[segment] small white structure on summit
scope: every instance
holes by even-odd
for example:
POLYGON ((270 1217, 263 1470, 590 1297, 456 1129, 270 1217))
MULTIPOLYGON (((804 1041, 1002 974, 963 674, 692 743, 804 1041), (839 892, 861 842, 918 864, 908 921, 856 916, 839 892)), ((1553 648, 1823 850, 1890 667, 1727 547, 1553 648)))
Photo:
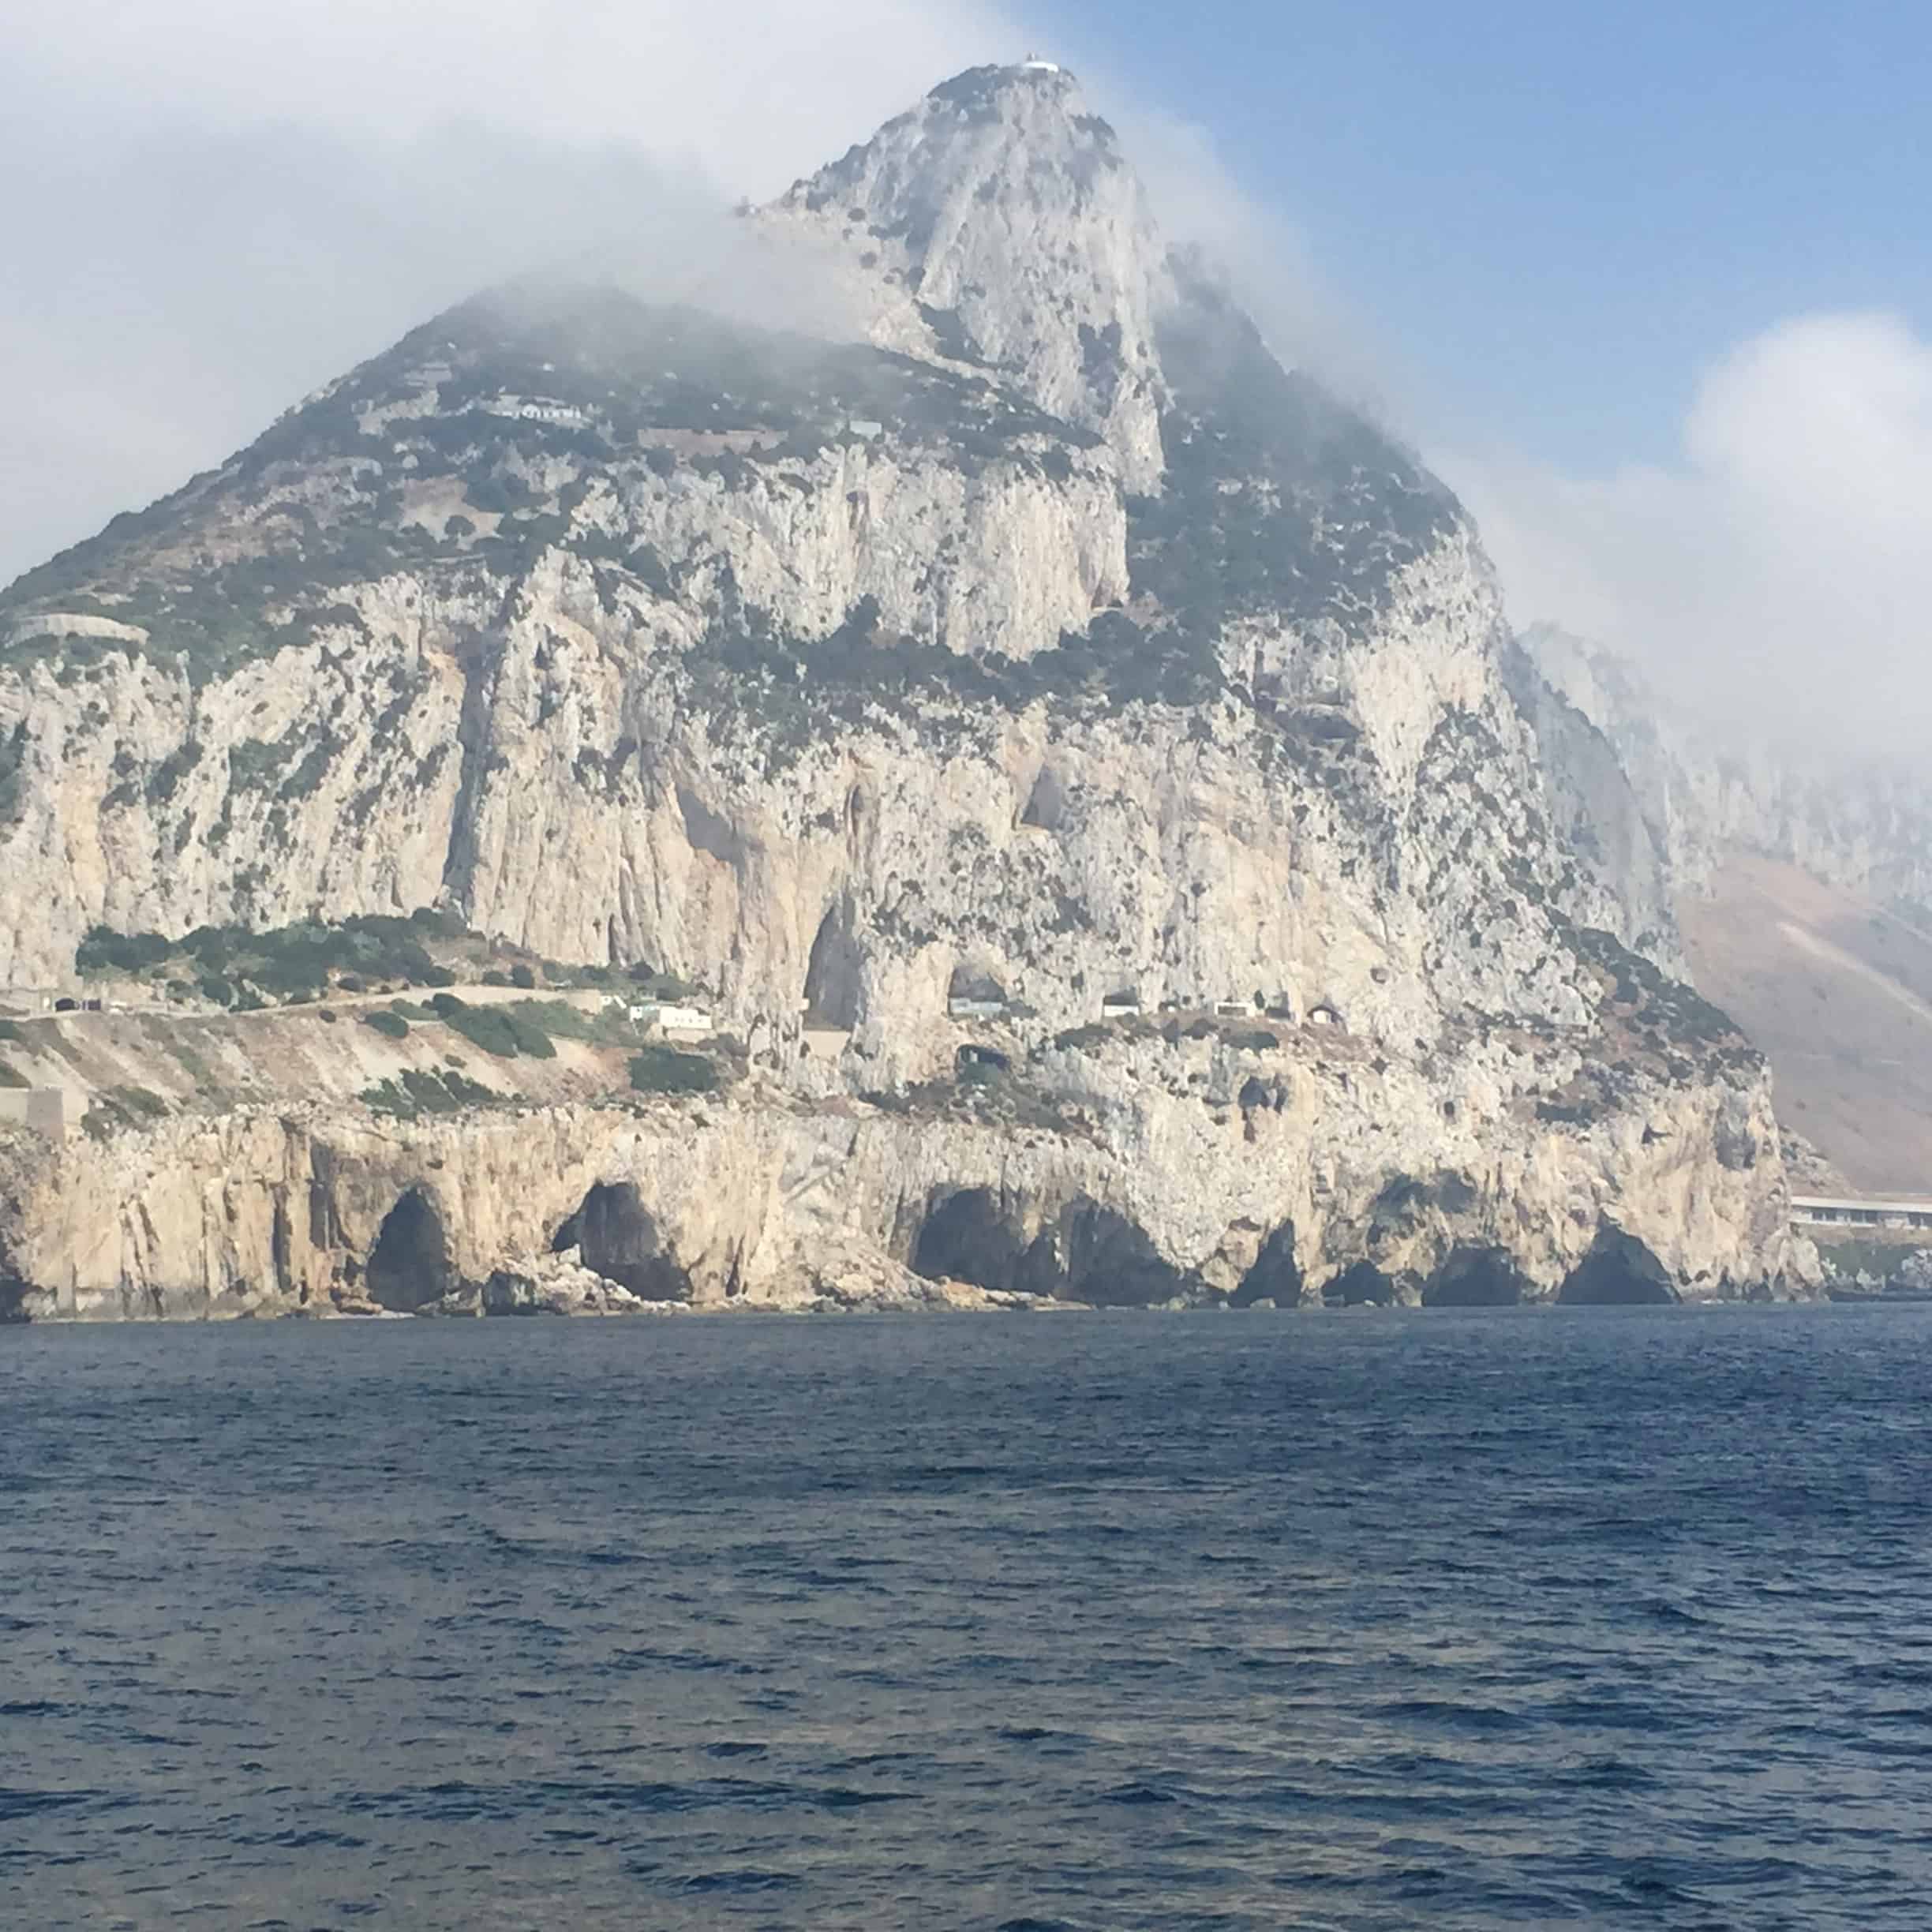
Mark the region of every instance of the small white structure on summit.
POLYGON ((1058 63, 1045 60, 1030 54, 1022 66, 1022 71, 1058 75, 1063 70, 1058 63))

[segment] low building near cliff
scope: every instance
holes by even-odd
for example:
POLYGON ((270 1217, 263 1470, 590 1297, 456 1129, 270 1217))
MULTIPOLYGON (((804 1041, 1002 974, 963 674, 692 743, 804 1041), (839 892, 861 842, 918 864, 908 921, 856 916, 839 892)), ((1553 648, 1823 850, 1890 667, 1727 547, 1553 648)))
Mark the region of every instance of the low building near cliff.
POLYGON ((0 1088, 0 1124, 21 1125, 54 1140, 66 1140, 67 1130, 65 1091, 58 1088, 0 1088))
POLYGON ((1791 1202, 1792 1219, 1795 1225, 1891 1229, 1932 1229, 1932 1200, 1822 1197, 1792 1195, 1791 1202))
POLYGON ((1106 995, 1102 1001, 1102 1016, 1104 1020, 1140 1016, 1144 1011, 1143 1002, 1136 990, 1122 990, 1106 995))
POLYGON ((1003 998, 957 998, 948 1000, 949 1016, 955 1020, 992 1020, 1005 1017, 1008 1011, 1008 1002, 1003 998))
POLYGON ((707 1037, 715 1031, 713 1018, 707 1010, 688 1005, 666 1004, 646 1009, 647 1013, 665 1034, 695 1037, 707 1037))
POLYGON ((605 1001, 606 1009, 620 1009, 633 1024, 642 1028, 654 1027, 666 1034, 693 1037, 706 1037, 715 1032, 715 1021, 708 1010, 691 1005, 651 1000, 631 1003, 614 997, 605 1001))

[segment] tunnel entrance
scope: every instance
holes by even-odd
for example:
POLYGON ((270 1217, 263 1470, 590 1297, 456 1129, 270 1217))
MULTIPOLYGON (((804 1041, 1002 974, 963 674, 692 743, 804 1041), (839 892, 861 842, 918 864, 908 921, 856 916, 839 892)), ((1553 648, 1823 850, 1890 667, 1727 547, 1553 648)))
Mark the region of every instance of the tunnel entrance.
POLYGON ((384 1222, 365 1271, 369 1297, 384 1309, 412 1313, 441 1297, 454 1285, 444 1225, 436 1209, 420 1189, 412 1189, 400 1198, 384 1222))
POLYGON ((1675 1304, 1679 1298, 1667 1270, 1646 1245, 1606 1222, 1601 1228, 1589 1252, 1563 1281, 1557 1297, 1560 1303, 1574 1305, 1662 1305, 1675 1304))
POLYGON ((1424 1288, 1421 1298, 1424 1307, 1476 1308, 1518 1305, 1525 1299, 1526 1281, 1507 1250, 1497 1247, 1468 1245, 1456 1247, 1424 1288))
POLYGON ((929 1279, 950 1279, 990 1289, 1013 1289, 1017 1283, 1025 1251, 1024 1242, 1004 1216, 990 1189, 974 1187, 953 1193, 938 1202, 923 1224, 914 1247, 913 1271, 929 1279))
POLYGON ((576 1212, 564 1225, 552 1244, 558 1251, 576 1245, 585 1267, 647 1301, 689 1301, 694 1293, 688 1272, 676 1262, 635 1183, 594 1184, 576 1212))
POLYGON ((1292 1221, 1285 1221, 1271 1233, 1230 1299, 1232 1307, 1247 1308, 1262 1300, 1273 1301, 1278 1306, 1294 1306, 1300 1301, 1304 1279, 1295 1254, 1295 1230, 1292 1221))

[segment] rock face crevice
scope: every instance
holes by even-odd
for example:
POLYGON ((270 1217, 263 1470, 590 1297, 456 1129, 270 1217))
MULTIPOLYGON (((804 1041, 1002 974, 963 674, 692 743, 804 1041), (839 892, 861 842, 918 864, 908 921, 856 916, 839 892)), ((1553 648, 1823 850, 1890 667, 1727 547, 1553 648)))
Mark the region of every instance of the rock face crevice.
POLYGON ((1194 1299, 1199 1284, 1191 1271, 1176 1266, 1138 1223, 1114 1208, 1082 1197, 1070 1203, 1030 1247, 1020 1269, 1017 1285, 1028 1292, 1099 1307, 1147 1308, 1194 1299))
POLYGON ((32 1285, 13 1269, 5 1245, 0 1242, 0 1324, 22 1322, 27 1318, 25 1303, 32 1285))
POLYGON ((956 1279, 991 1290, 1020 1290, 1031 1244, 1015 1217, 1005 1209, 993 1190, 983 1186, 947 1191, 934 1201, 918 1230, 910 1263, 915 1274, 933 1280, 956 1279))
POLYGON ((1403 1299, 1396 1279, 1370 1261, 1363 1259, 1340 1271, 1322 1289, 1322 1298, 1326 1306, 1342 1308, 1364 1305, 1390 1306, 1403 1299))

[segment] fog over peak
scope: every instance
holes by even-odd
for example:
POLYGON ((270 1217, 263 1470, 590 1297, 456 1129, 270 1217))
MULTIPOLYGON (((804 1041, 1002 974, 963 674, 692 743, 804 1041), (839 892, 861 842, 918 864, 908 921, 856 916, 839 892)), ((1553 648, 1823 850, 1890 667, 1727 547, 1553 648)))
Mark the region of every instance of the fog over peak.
MULTIPOLYGON (((296 399, 477 289, 534 270, 609 273, 646 296, 754 312, 762 295, 812 323, 807 291, 762 287, 769 264, 723 237, 721 216, 738 199, 768 200, 965 68, 1057 49, 1013 9, 982 0, 721 0, 700 10, 666 0, 572 0, 539 9, 506 0, 291 0, 270 9, 242 1, 0 0, 0 169, 36 188, 13 203, 0 346, 0 582, 223 458, 296 399)), ((1773 323, 1703 373, 1672 462, 1563 472, 1471 436, 1435 433, 1459 411, 1406 379, 1374 326, 1327 291, 1286 217, 1243 194, 1203 132, 1132 94, 1065 49, 1148 188, 1163 230, 1225 262, 1275 349, 1421 444, 1475 512, 1519 623, 1550 618, 1635 660, 1679 701, 1722 723, 1856 750, 1914 753, 1932 714, 1925 612, 1932 608, 1932 342, 1900 316, 1823 313, 1773 323)))
POLYGON ((290 0, 269 9, 237 0, 176 0, 163 8, 113 0, 0 0, 0 171, 36 188, 12 206, 0 334, 0 582, 170 489, 249 440, 286 406, 476 289, 531 270, 600 268, 673 301, 731 291, 739 260, 718 230, 736 199, 772 195, 988 49, 1024 47, 1024 33, 992 6, 927 6, 916 0, 726 0, 697 9, 668 0, 579 0, 539 8, 504 0, 290 0))

